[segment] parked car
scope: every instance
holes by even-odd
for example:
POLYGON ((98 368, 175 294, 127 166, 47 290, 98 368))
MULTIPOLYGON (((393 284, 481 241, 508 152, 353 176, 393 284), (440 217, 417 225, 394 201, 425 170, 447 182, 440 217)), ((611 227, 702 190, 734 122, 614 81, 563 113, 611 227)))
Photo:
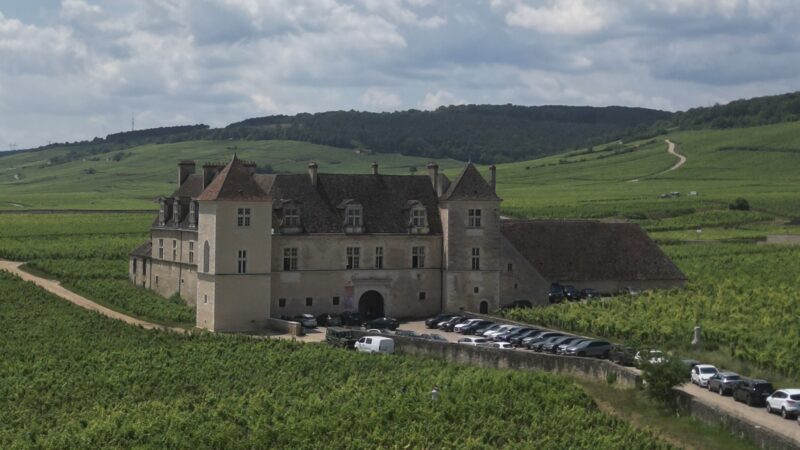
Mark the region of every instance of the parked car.
POLYGON ((566 355, 566 349, 571 346, 575 346, 580 344, 586 341, 589 341, 593 339, 587 338, 580 338, 572 342, 564 344, 560 344, 556 346, 556 354, 561 355, 566 355))
POLYGON ((506 330, 506 331, 495 336, 495 340, 500 341, 510 342, 511 339, 527 331, 532 330, 532 328, 526 327, 517 327, 516 329, 506 330))
POLYGON ((636 363, 635 359, 635 355, 638 354, 633 348, 625 346, 614 345, 609 355, 609 360, 617 364, 624 366, 634 366, 636 363))
POLYGON ((360 352, 375 353, 385 353, 389 354, 394 353, 394 340, 390 338, 381 336, 364 336, 356 341, 355 346, 355 350, 360 352))
POLYGON ((453 331, 457 333, 463 333, 463 329, 468 326, 476 322, 481 321, 482 321, 482 319, 472 318, 468 318, 468 319, 459 323, 453 327, 453 331))
POLYGON ((291 320, 301 323, 303 328, 317 328, 317 320, 313 315, 309 314, 301 314, 296 316, 291 320))
POLYGON ((481 344, 481 346, 503 350, 513 350, 514 347, 509 343, 507 342, 489 342, 485 344, 481 344))
POLYGON ((454 314, 439 314, 435 316, 426 320, 425 323, 426 327, 432 329, 438 328, 439 324, 457 316, 454 314))
POLYGON ((662 351, 653 349, 648 351, 638 351, 634 357, 634 360, 637 366, 642 365, 645 361, 651 364, 660 364, 666 361, 666 358, 662 351))
POLYGON ((623 295, 637 296, 642 294, 642 289, 630 286, 623 289, 622 292, 623 295))
POLYGON ((554 336, 541 340, 530 342, 528 346, 529 349, 537 352, 541 352, 543 345, 550 343, 565 337, 566 336, 554 336))
POLYGON ((533 306, 531 302, 527 300, 515 300, 510 303, 500 307, 502 308, 499 309, 504 310, 519 308, 532 308, 533 306))
POLYGON ((444 337, 438 334, 434 334, 433 333, 429 334, 424 334, 420 335, 421 338, 440 342, 448 342, 448 340, 444 337))
POLYGON ((449 332, 453 332, 455 326, 472 319, 462 316, 456 316, 442 324, 441 322, 439 325, 439 329, 449 332))
POLYGON ((478 328, 474 330, 472 334, 476 335, 477 336, 484 336, 484 333, 491 331, 493 331, 499 329, 503 325, 490 322, 489 323, 478 328))
POLYGON ((708 391, 716 392, 721 395, 732 394, 737 385, 741 381, 741 377, 736 373, 728 371, 719 371, 708 380, 708 391))
POLYGON ((383 329, 373 328, 371 329, 367 329, 366 332, 368 333, 382 335, 392 335, 392 332, 387 329, 383 329))
POLYGON ((535 328, 531 328, 531 329, 524 331, 519 332, 507 340, 517 347, 522 346, 522 341, 526 338, 534 335, 541 332, 541 330, 535 328))
POLYGON ((341 326, 342 322, 341 317, 337 314, 328 313, 324 313, 317 316, 317 320, 318 326, 323 326, 330 327, 341 326))
POLYGON ((361 318, 358 312, 348 311, 343 311, 339 316, 341 321, 341 325, 348 326, 361 326, 362 322, 361 323, 361 318))
POLYGON ((563 301, 565 297, 564 291, 562 286, 558 284, 554 283, 549 287, 548 294, 548 299, 549 303, 559 303, 563 301))
POLYGON ((768 413, 779 412, 784 419, 790 419, 797 418, 800 412, 800 389, 781 389, 774 392, 766 398, 766 409, 768 413))
POLYGON ((745 379, 740 381, 734 390, 732 396, 735 401, 743 402, 750 406, 761 406, 766 404, 766 398, 773 393, 774 390, 771 384, 767 380, 753 379, 745 379))
POLYGON ((612 344, 606 341, 596 340, 586 340, 588 341, 583 341, 575 345, 569 346, 566 348, 564 353, 569 356, 593 357, 608 358, 609 355, 612 348, 612 344))
POLYGON ((326 330, 326 341, 330 346, 349 349, 354 349, 357 339, 354 338, 351 330, 338 328, 330 328, 326 330))
POLYGON ((553 337, 565 336, 565 334, 558 332, 549 331, 545 332, 540 332, 540 333, 524 339, 522 343, 526 348, 531 349, 537 343, 553 337))
POLYGON ((396 330, 395 331, 395 335, 407 337, 419 337, 420 335, 414 331, 410 330, 404 330, 398 329, 396 330))
POLYGON ((559 345, 568 345, 573 343, 578 340, 582 339, 581 337, 573 336, 564 336, 544 343, 541 347, 542 352, 552 353, 556 353, 559 345))
POLYGON ((591 288, 585 288, 580 291, 580 294, 581 298, 588 299, 592 299, 599 298, 601 297, 601 293, 595 289, 591 288))
POLYGON ((476 330, 485 326, 492 323, 487 320, 479 320, 470 324, 462 328, 459 332, 466 335, 470 335, 474 334, 476 330))
POLYGON ((399 322, 397 319, 388 317, 379 317, 366 322, 366 328, 383 328, 391 330, 396 330, 399 326, 399 322))
POLYGON ((480 344, 484 344, 490 342, 484 338, 480 337, 469 336, 471 337, 466 337, 460 338, 457 342, 458 344, 476 346, 480 344))
POLYGON ((581 299, 580 291, 577 290, 574 286, 570 285, 565 285, 563 288, 565 298, 569 301, 577 301, 581 299))
POLYGON ((712 365, 704 364, 700 364, 695 366, 691 370, 691 382, 701 387, 707 387, 708 381, 712 376, 719 371, 712 365))
POLYGON ((486 339, 496 340, 495 338, 496 336, 505 332, 512 329, 519 328, 518 326, 512 325, 500 325, 502 326, 497 329, 488 331, 484 333, 484 337, 488 338, 486 339))

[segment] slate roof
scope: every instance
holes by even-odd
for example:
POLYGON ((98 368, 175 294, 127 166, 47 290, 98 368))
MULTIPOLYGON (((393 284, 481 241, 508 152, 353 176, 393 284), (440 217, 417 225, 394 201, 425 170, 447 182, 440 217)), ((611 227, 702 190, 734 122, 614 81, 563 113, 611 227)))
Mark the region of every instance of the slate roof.
POLYGON ((202 201, 261 201, 269 199, 268 195, 263 191, 255 181, 248 168, 234 154, 233 158, 211 182, 196 199, 202 201))
POLYGON ((189 175, 185 181, 173 192, 172 196, 173 198, 180 197, 187 197, 194 198, 200 195, 203 190, 203 176, 202 173, 189 175))
POLYGON ((148 240, 148 241, 142 244, 135 249, 131 253, 130 251, 130 256, 146 257, 150 257, 152 254, 152 241, 148 240))
MULTIPOLYGON (((256 182, 260 185, 266 186, 271 183, 270 195, 277 205, 280 200, 293 200, 300 206, 301 224, 306 233, 344 233, 345 209, 340 206, 348 200, 362 206, 365 233, 408 233, 410 216, 409 201, 416 200, 426 206, 429 232, 437 235, 442 231, 436 195, 428 176, 331 174, 319 173, 317 177, 317 186, 312 186, 308 174, 255 175, 256 182)), ((275 224, 279 223, 276 217, 275 224)))
POLYGON ((460 175, 452 182, 444 193, 441 198, 442 201, 465 200, 487 201, 500 200, 492 188, 480 174, 472 163, 468 163, 460 175))
POLYGON ((625 223, 606 223, 593 221, 543 220, 511 220, 500 222, 502 235, 533 265, 542 276, 551 281, 648 280, 686 280, 685 276, 637 224, 625 223))

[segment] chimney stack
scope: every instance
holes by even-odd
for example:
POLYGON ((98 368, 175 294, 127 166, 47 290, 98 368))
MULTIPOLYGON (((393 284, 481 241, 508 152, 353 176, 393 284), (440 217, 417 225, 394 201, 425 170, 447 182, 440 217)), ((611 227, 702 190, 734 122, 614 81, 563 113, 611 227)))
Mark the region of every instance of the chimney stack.
POLYGON ((438 165, 434 162, 430 162, 427 166, 428 172, 434 191, 437 195, 440 195, 438 187, 439 176, 438 175, 438 165))
POLYGON ((379 166, 377 162, 373 162, 371 165, 372 173, 374 175, 378 175, 379 173, 378 168, 379 166))
POLYGON ((490 184, 493 192, 496 192, 496 167, 493 163, 489 168, 490 170, 490 184))
POLYGON ((257 165, 254 161, 246 161, 242 163, 243 165, 247 170, 248 174, 252 175, 256 173, 257 165))
POLYGON ((186 180, 189 176, 195 172, 195 162, 191 160, 183 160, 178 163, 178 186, 182 185, 186 180))
POLYGON ((310 179, 312 186, 316 187, 317 185, 317 180, 318 176, 317 171, 318 167, 316 163, 312 161, 308 163, 308 171, 310 179))
POLYGON ((219 163, 207 163, 202 166, 203 170, 203 189, 205 189, 213 180, 215 176, 220 172, 221 166, 219 163))

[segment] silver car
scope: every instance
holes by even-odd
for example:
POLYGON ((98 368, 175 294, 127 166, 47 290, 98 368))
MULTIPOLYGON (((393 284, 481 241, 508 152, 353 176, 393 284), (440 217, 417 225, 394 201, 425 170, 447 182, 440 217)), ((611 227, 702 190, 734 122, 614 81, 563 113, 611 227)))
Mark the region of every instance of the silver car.
POLYGON ((612 344, 606 341, 592 340, 587 340, 575 345, 567 347, 564 353, 569 356, 596 357, 607 358, 612 348, 612 344))

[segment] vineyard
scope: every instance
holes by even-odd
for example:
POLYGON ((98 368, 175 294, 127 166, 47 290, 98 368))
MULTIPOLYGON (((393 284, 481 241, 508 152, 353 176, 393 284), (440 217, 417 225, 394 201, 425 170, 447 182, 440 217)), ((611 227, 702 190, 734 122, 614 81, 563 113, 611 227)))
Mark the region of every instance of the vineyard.
POLYGON ((166 299, 148 290, 133 286, 127 281, 128 253, 148 237, 146 233, 153 218, 152 214, 89 214, 23 215, 0 215, 0 258, 27 262, 26 267, 45 276, 57 279, 66 287, 99 303, 121 312, 159 323, 174 325, 193 326, 196 312, 181 301, 166 299))
POLYGON ((600 411, 591 399, 568 379, 544 374, 470 368, 410 357, 363 355, 318 345, 207 334, 182 335, 138 329, 82 310, 4 272, 0 272, 0 340, 4 343, 0 371, 0 448, 267 448, 427 448, 662 449, 670 446, 600 411), (435 383, 442 390, 438 401, 431 401, 428 392, 435 383))
POLYGON ((639 297, 621 297, 583 303, 566 304, 545 308, 512 311, 507 314, 514 319, 580 332, 589 333, 635 344, 652 345, 676 349, 686 349, 691 339, 693 327, 699 324, 703 329, 703 340, 712 347, 724 347, 732 356, 760 367, 770 369, 794 378, 800 378, 800 329, 798 325, 797 306, 800 301, 800 248, 758 245, 753 243, 729 243, 700 245, 671 245, 663 247, 691 280, 685 290, 647 292, 639 297))

